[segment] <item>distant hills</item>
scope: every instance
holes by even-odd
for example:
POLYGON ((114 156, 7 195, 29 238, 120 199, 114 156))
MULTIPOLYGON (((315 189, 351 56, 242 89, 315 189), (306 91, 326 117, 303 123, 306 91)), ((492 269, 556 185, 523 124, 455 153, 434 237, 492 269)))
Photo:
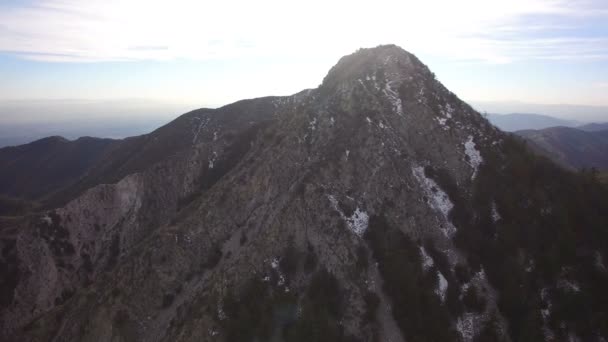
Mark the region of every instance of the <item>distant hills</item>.
POLYGON ((190 109, 190 105, 181 105, 149 100, 117 100, 113 101, 93 100, 88 101, 84 100, 22 100, 18 101, 0 101, 0 147, 15 146, 32 142, 45 137, 54 136, 61 136, 71 140, 84 136, 91 136, 118 139, 148 133, 174 119, 177 115, 190 109))
POLYGON ((582 130, 592 132, 597 131, 608 130, 608 122, 603 122, 605 123, 592 123, 579 126, 577 128, 582 130))
POLYGON ((497 127, 504 131, 511 132, 522 130, 531 129, 535 130, 558 126, 573 127, 579 125, 580 123, 570 120, 561 119, 546 115, 527 113, 512 113, 510 114, 488 114, 487 119, 497 127))
POLYGON ((530 103, 515 101, 468 101, 468 103, 481 113, 537 113, 550 116, 585 122, 600 122, 605 121, 608 114, 608 106, 577 105, 569 104, 546 104, 530 103))
POLYGON ((524 138, 530 143, 533 150, 542 155, 548 157, 564 167, 575 170, 594 167, 600 170, 608 170, 608 123, 594 123, 582 124, 576 121, 557 118, 546 115, 526 113, 512 113, 510 114, 487 114, 486 118, 494 125, 504 131, 512 132, 524 138))
POLYGON ((14 200, 20 200, 22 205, 28 202, 41 200, 44 196, 49 195, 62 188, 71 184, 88 172, 91 166, 97 162, 110 146, 117 143, 117 140, 85 137, 70 141, 62 137, 53 136, 20 146, 0 148, 0 192, 3 196, 0 200, 5 205, 10 202, 13 206, 17 204, 14 200))
MULTIPOLYGON (((80 139, 72 142, 55 136, 28 145, 0 150, 0 177, 13 207, 20 203, 13 197, 36 198, 41 206, 10 215, 0 214, 0 341, 334 341, 338 342, 411 341, 473 342, 490 341, 607 341, 608 277, 608 190, 587 173, 573 173, 536 154, 515 135, 500 131, 438 81, 432 71, 413 55, 394 45, 359 50, 339 60, 316 89, 308 89, 290 96, 243 100, 220 108, 193 110, 148 134, 117 140, 80 139)), ((574 133, 572 148, 591 145, 574 133)))
POLYGON ((594 167, 601 170, 608 170, 608 130, 601 130, 587 131, 579 128, 563 127, 552 127, 539 130, 523 130, 514 132, 531 142, 533 149, 552 159, 561 165, 568 168, 573 169, 589 168, 594 167))

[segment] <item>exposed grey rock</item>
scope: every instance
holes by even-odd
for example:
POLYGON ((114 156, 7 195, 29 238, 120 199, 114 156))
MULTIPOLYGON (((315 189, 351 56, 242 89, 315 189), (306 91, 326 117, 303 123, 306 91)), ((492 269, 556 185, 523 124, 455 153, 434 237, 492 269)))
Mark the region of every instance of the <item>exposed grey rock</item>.
MULTIPOLYGON (((19 270, 13 298, 1 313, 2 334, 22 340, 41 341, 201 341, 223 340, 227 333, 220 327, 230 318, 223 305, 228 293, 236 293, 252 278, 272 285, 276 293, 295 293, 299 304, 312 276, 301 269, 291 275, 276 265, 285 260, 288 247, 303 253, 314 251, 319 268, 325 268, 338 279, 346 303, 340 323, 345 333, 370 342, 376 335, 394 341, 404 339, 391 314, 390 298, 383 292, 381 276, 371 255, 364 256, 370 265, 363 272, 358 265, 358 249, 369 251, 363 238, 371 217, 380 215, 416 242, 429 241, 448 258, 450 272, 469 261, 452 240, 457 228, 448 214, 454 205, 443 188, 424 171, 427 166, 447 171, 464 197, 469 197, 485 153, 500 153, 502 135, 474 110, 441 85, 427 67, 414 56, 393 45, 362 50, 341 59, 317 89, 306 90, 292 96, 247 100, 216 110, 187 114, 179 119, 179 128, 158 139, 183 139, 185 146, 114 183, 95 185, 59 209, 5 225, 13 227, 19 270), (365 295, 369 290, 379 295, 378 323, 364 321, 365 295)), ((471 341, 495 311, 503 332, 507 327, 497 308, 497 296, 482 270, 462 287, 475 287, 487 303, 482 311, 452 318, 451 324, 463 341, 471 341)))

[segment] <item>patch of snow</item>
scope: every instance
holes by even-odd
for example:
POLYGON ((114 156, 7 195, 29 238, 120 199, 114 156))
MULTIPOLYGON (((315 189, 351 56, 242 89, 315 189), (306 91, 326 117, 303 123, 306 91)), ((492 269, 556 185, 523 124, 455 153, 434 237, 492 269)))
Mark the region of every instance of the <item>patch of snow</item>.
POLYGON ((496 203, 493 201, 491 205, 491 214, 493 222, 495 222, 495 223, 501 219, 501 217, 497 209, 496 203))
POLYGON ((391 103, 394 111, 400 116, 403 116, 403 105, 398 93, 394 90, 392 88, 392 84, 397 81, 396 80, 388 82, 387 82, 383 91, 386 96, 391 103))
POLYGON ((540 293, 541 299, 547 307, 540 310, 543 322, 543 326, 542 330, 546 341, 551 341, 554 339, 554 335, 553 331, 549 328, 548 324, 548 320, 550 316, 551 312, 552 304, 549 298, 548 293, 548 288, 543 288, 540 293))
POLYGON ((368 227, 369 220, 369 216, 366 212, 357 208, 353 214, 347 221, 349 227, 356 235, 361 236, 364 234, 368 227))
POLYGON ((379 126, 381 129, 385 129, 386 127, 380 120, 379 125, 379 126))
POLYGON ((578 283, 572 280, 566 279, 560 279, 557 284, 557 286, 561 289, 571 292, 576 293, 580 292, 580 287, 578 283))
POLYGON ((530 259, 528 265, 525 270, 525 271, 529 273, 533 270, 535 265, 534 260, 530 259))
POLYGON ((547 216, 551 214, 552 212, 552 208, 550 207, 544 207, 546 208, 541 208, 540 213, 543 216, 547 216))
POLYGON ((194 121, 198 120, 198 124, 196 124, 193 128, 193 138, 192 143, 195 144, 202 129, 205 128, 209 121, 209 118, 204 119, 204 120, 199 117, 197 117, 193 118, 193 122, 194 121))
POLYGON ((438 271, 438 277, 439 283, 438 281, 438 286, 435 292, 440 298, 443 303, 445 301, 448 287, 448 282, 440 271, 438 271))
POLYGON ((332 127, 335 123, 334 117, 330 117, 330 125, 332 125, 332 127))
POLYGON ((422 260, 422 265, 424 270, 428 270, 430 268, 434 265, 434 261, 430 255, 428 255, 424 247, 422 246, 419 247, 422 260))
POLYGON ((213 169, 214 168, 214 164, 217 159, 217 152, 214 151, 211 158, 209 158, 208 167, 209 169, 213 169))
POLYGON ((346 159, 347 160, 348 160, 350 152, 351 151, 347 150, 345 151, 346 159))
POLYGON ((223 302, 221 299, 218 303, 217 308, 217 315, 219 320, 221 321, 227 318, 227 316, 224 311, 223 308, 223 302))
POLYGON ((369 215, 364 211, 357 207, 353 214, 349 217, 346 216, 339 207, 339 204, 335 196, 331 195, 327 195, 328 198, 333 209, 338 212, 342 219, 346 222, 349 229, 358 236, 360 237, 364 234, 368 227, 369 221, 369 215))
POLYGON ((449 197, 436 183, 433 179, 427 178, 424 172, 424 167, 416 166, 411 169, 414 176, 418 181, 422 188, 425 194, 430 200, 430 204, 433 208, 441 213, 446 222, 445 227, 439 228, 442 230, 446 237, 451 237, 457 230, 449 220, 449 212, 454 206, 449 197))
POLYGON ((473 169, 472 180, 476 176, 479 167, 483 160, 480 153, 476 148, 476 146, 473 140, 473 136, 469 134, 468 139, 464 144, 465 154, 468 156, 470 165, 473 169))
POLYGON ((277 284, 279 286, 284 286, 285 284, 285 278, 281 271, 279 267, 279 260, 278 258, 274 258, 271 262, 271 266, 277 273, 279 278, 277 284))
POLYGON ((443 113, 447 118, 452 118, 452 115, 454 110, 451 105, 452 104, 447 103, 445 107, 445 109, 443 113))
POLYGON ((218 134, 216 130, 213 134, 213 141, 217 141, 218 137, 218 134))
POLYGON ((442 128, 442 129, 446 131, 450 129, 450 127, 446 124, 447 120, 448 119, 444 118, 436 117, 435 119, 442 128))
POLYGON ((316 125, 317 121, 316 117, 314 118, 313 119, 313 120, 309 122, 309 128, 310 130, 314 130, 316 129, 316 125))
POLYGON ((457 319, 456 324, 456 328, 462 337, 463 341, 472 341, 475 335, 475 313, 465 313, 457 319))
POLYGON ((372 124, 372 120, 368 117, 366 117, 366 122, 367 120, 368 124, 372 124))
POLYGON ((51 225, 52 224, 52 220, 50 216, 47 214, 49 213, 45 214, 45 216, 41 217, 41 221, 47 225, 51 225))
POLYGON ((425 88, 421 87, 417 96, 417 99, 419 103, 423 103, 425 100, 424 93, 424 89, 425 88))

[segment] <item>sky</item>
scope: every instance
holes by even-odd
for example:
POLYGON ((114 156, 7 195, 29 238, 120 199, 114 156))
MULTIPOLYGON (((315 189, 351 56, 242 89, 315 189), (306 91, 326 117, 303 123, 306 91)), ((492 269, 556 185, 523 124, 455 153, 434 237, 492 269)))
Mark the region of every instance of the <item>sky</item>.
POLYGON ((341 57, 360 48, 394 43, 415 54, 434 71, 440 81, 464 100, 483 102, 517 101, 522 103, 608 106, 608 0, 469 0, 449 1, 427 0, 322 1, 178 0, 0 0, 0 103, 37 100, 84 100, 107 101, 135 99, 177 104, 185 108, 216 107, 241 99, 270 95, 287 95, 319 85, 326 73, 341 57))

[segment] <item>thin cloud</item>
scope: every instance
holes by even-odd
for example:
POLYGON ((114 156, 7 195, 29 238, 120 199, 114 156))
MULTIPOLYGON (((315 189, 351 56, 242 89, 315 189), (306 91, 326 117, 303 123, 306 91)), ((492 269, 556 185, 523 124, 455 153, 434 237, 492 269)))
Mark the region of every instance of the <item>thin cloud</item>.
POLYGON ((208 3, 192 0, 159 1, 149 0, 40 0, 26 5, 0 6, 0 51, 33 60, 57 62, 79 62, 190 59, 199 60, 239 57, 274 56, 304 56, 321 53, 340 55, 360 47, 392 42, 416 53, 430 54, 453 59, 503 63, 534 59, 569 60, 608 59, 608 37, 589 37, 581 34, 582 17, 608 23, 608 6, 602 1, 525 0, 501 1, 468 0, 449 2, 436 0, 418 1, 379 0, 370 6, 369 2, 328 2, 313 0, 292 6, 283 1, 253 1, 237 0, 208 3))

